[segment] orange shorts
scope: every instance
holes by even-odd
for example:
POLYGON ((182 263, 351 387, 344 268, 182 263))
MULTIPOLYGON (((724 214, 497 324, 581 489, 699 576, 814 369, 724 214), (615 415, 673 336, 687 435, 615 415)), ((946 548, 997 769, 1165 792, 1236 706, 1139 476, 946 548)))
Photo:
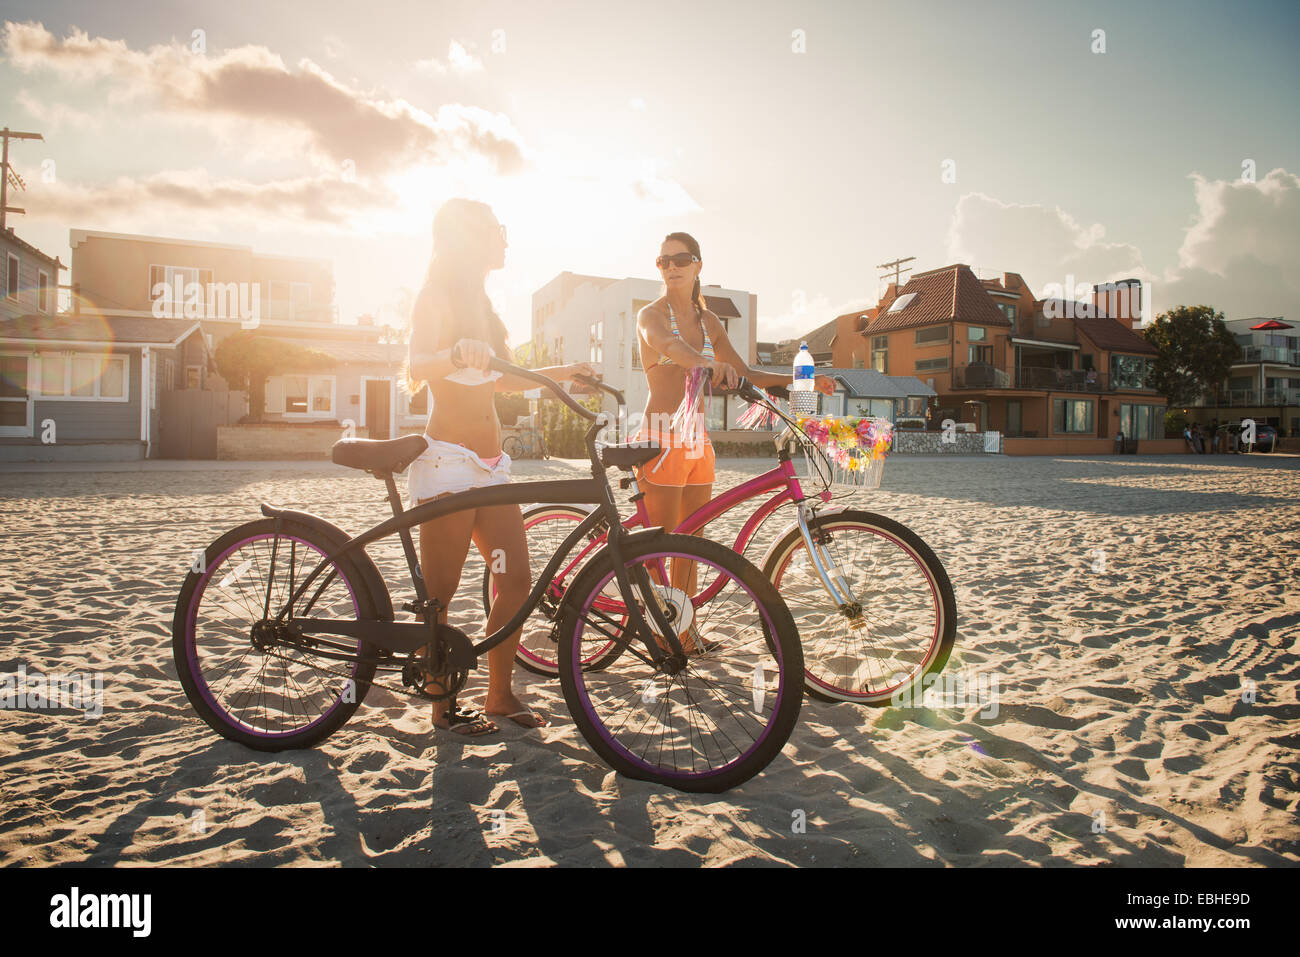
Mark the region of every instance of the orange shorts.
POLYGON ((662 486, 713 485, 715 478, 715 456, 711 443, 706 437, 694 445, 687 445, 670 434, 640 434, 633 442, 653 442, 665 449, 660 455, 634 470, 638 481, 662 486))

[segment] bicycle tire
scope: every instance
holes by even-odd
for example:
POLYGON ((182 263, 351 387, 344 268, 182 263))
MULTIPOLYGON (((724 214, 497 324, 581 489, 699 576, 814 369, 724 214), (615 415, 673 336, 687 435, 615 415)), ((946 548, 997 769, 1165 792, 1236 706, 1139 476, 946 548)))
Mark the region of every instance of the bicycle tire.
POLYGON ((955 594, 942 562, 918 535, 897 521, 863 510, 846 510, 817 515, 808 523, 810 534, 842 535, 853 530, 871 536, 860 541, 881 547, 868 561, 864 555, 845 558, 842 552, 835 558, 849 577, 865 575, 892 561, 875 581, 858 590, 858 594, 877 604, 858 618, 860 636, 822 638, 824 621, 845 617, 839 608, 833 606, 819 579, 809 572, 806 585, 821 601, 801 599, 796 578, 790 574, 796 554, 807 549, 799 527, 792 527, 772 546, 764 560, 764 574, 785 598, 800 630, 806 661, 805 687, 810 696, 823 701, 843 701, 883 708, 945 666, 954 646, 957 620, 955 594), (891 659, 902 663, 878 668, 885 674, 884 682, 869 674, 868 680, 880 682, 870 689, 858 682, 862 666, 855 667, 851 677, 847 666, 854 660, 875 660, 875 650, 867 651, 868 643, 893 656, 899 645, 889 618, 917 618, 917 646, 924 637, 924 649, 891 659), (845 661, 842 673, 836 674, 831 661, 845 661), (907 671, 888 670, 906 665, 907 671), (901 674, 902 681, 890 683, 901 674))
MULTIPOLYGON (((368 691, 376 671, 374 662, 350 662, 312 656, 319 664, 304 664, 300 677, 327 668, 319 716, 311 719, 304 702, 300 719, 295 705, 289 705, 287 722, 301 720, 301 726, 271 730, 266 695, 276 682, 266 680, 267 662, 278 660, 286 681, 305 691, 297 676, 291 676, 285 661, 297 663, 294 653, 257 651, 252 641, 252 624, 261 618, 271 547, 257 548, 255 544, 281 538, 276 560, 284 567, 283 549, 290 549, 288 567, 304 576, 323 558, 337 551, 344 544, 314 528, 289 520, 267 518, 244 524, 225 533, 205 549, 203 571, 190 570, 178 596, 173 621, 173 656, 184 692, 199 716, 218 734, 258 751, 274 752, 310 747, 328 738, 354 714, 368 691), (230 710, 240 691, 225 693, 235 675, 226 676, 219 689, 213 686, 220 631, 233 631, 231 656, 242 647, 239 659, 229 658, 228 668, 236 668, 249 659, 251 651, 260 655, 264 670, 249 682, 257 686, 246 693, 262 702, 262 729, 230 710), (215 585, 224 597, 215 592, 206 612, 202 603, 220 570, 224 576, 215 585), (315 554, 300 566, 296 565, 298 545, 308 546, 315 554), (201 611, 217 621, 211 628, 198 625, 201 611), (231 620, 223 625, 218 613, 223 610, 231 620), (248 636, 240 636, 242 626, 249 628, 248 636), (255 590, 251 594, 245 589, 244 580, 255 590), (268 560, 265 569, 259 551, 268 560)), ((333 617, 377 618, 376 605, 360 572, 346 556, 334 564, 343 591, 336 590, 333 579, 324 583, 313 609, 317 615, 326 610, 333 617)), ((278 613, 276 598, 282 603, 290 596, 286 586, 277 589, 278 578, 272 581, 271 615, 278 613)), ((375 652, 366 642, 356 640, 357 656, 372 656, 375 652)), ((299 607, 317 591, 314 584, 299 601, 299 607)))
POLYGON ((525 450, 523 444, 520 439, 514 436, 509 436, 502 441, 502 451, 513 460, 522 458, 525 450))
MULTIPOLYGON (((716 793, 737 786, 761 771, 783 748, 796 723, 802 700, 803 659, 795 624, 780 595, 757 567, 723 545, 693 536, 656 533, 636 533, 622 543, 625 565, 651 564, 662 570, 665 562, 677 557, 709 565, 728 579, 705 618, 694 608, 686 633, 698 635, 703 653, 687 659, 684 670, 671 676, 649 664, 649 658, 627 644, 609 672, 582 667, 582 644, 590 609, 615 579, 614 561, 607 548, 594 555, 566 593, 559 648, 561 684, 569 710, 585 740, 617 773, 686 791, 716 793), (775 696, 768 693, 768 668, 776 671, 775 696), (742 624, 751 614, 762 639, 742 624), (746 716, 744 694, 750 693, 754 717, 746 716), (662 695, 645 696, 662 681, 666 686, 662 695), (724 760, 723 747, 732 745, 739 753, 724 760), (684 751, 690 765, 684 769, 678 760, 684 751), (657 722, 662 727, 652 758, 657 722), (711 747, 719 751, 717 763, 708 755, 711 747), (739 702, 740 713, 725 706, 739 702), (674 720, 685 710, 684 723, 674 720), (733 583, 737 597, 728 597, 733 583)), ((674 611, 681 613, 693 604, 685 594, 674 600, 674 611)), ((661 600, 674 590, 656 585, 661 600)))

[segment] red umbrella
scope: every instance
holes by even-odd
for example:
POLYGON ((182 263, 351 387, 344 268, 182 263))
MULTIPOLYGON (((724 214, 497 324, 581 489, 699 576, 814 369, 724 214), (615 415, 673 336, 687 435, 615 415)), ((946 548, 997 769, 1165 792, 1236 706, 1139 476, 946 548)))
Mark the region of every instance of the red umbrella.
POLYGON ((1268 331, 1294 328, 1292 325, 1281 322, 1276 319, 1270 319, 1266 321, 1250 327, 1251 330, 1261 330, 1268 331))

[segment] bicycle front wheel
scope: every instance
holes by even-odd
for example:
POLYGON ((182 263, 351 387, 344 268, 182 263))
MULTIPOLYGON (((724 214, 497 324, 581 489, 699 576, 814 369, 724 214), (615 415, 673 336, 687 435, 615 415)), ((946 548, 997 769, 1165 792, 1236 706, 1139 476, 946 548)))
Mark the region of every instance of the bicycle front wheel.
POLYGON ((946 664, 955 641, 956 609, 954 592, 942 563, 920 537, 896 521, 859 509, 818 515, 808 523, 813 541, 850 588, 852 603, 841 609, 828 593, 810 557, 807 544, 798 527, 791 528, 768 553, 763 572, 786 601, 796 621, 804 648, 806 688, 817 699, 885 706, 946 664))
MULTIPOLYGON (((724 546, 695 536, 662 534, 624 543, 623 560, 633 584, 634 599, 641 610, 654 600, 663 607, 689 657, 675 674, 654 663, 646 646, 601 608, 625 606, 608 548, 593 557, 566 595, 559 644, 560 677, 568 707, 585 739, 605 761, 622 774, 692 792, 720 792, 739 785, 766 767, 787 742, 800 710, 803 658, 794 621, 777 591, 752 564, 724 546), (683 591, 666 586, 668 564, 673 558, 699 564, 699 580, 718 584, 710 599, 697 606, 683 591), (606 649, 612 641, 618 649, 599 671, 583 665, 597 649, 606 649)), ((652 633, 655 619, 645 614, 652 633)))
MULTIPOLYGON (((305 525, 268 518, 243 525, 225 534, 205 551, 201 573, 191 570, 178 598, 173 623, 173 656, 184 691, 200 717, 222 736, 263 752, 310 747, 329 736, 349 719, 365 696, 376 671, 371 647, 362 640, 320 635, 308 643, 292 632, 292 617, 276 622, 280 609, 316 565, 341 546, 305 525)), ((348 619, 377 618, 372 597, 355 567, 344 558, 324 570, 293 607, 293 617, 348 619)))

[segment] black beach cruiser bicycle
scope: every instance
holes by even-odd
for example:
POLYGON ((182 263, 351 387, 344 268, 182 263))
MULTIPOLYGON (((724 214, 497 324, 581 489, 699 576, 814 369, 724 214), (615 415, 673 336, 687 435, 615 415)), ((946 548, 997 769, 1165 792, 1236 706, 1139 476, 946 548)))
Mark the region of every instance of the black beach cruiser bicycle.
POLYGON ((202 572, 190 571, 178 597, 173 624, 173 654, 186 695, 202 719, 222 736, 263 752, 312 747, 341 727, 355 713, 379 672, 399 674, 408 688, 433 677, 453 700, 481 655, 507 639, 536 609, 565 556, 599 526, 615 530, 564 593, 557 652, 564 697, 580 733, 601 758, 620 773, 687 791, 718 792, 736 786, 763 769, 785 744, 797 720, 802 694, 803 658, 794 620, 775 588, 750 562, 720 544, 655 528, 629 532, 621 524, 606 468, 627 471, 659 454, 657 446, 596 446, 603 417, 581 406, 546 376, 494 359, 492 369, 537 382, 591 424, 585 438, 592 478, 516 483, 468 490, 404 510, 393 479, 427 448, 422 434, 390 440, 342 440, 333 449, 335 463, 367 471, 385 482, 393 517, 354 537, 317 515, 262 505, 263 518, 234 528, 206 548, 202 572), (437 624, 439 606, 425 591, 410 530, 413 526, 462 510, 527 502, 595 506, 539 572, 533 555, 535 586, 510 622, 477 644, 454 626, 437 624), (365 548, 395 533, 400 537, 415 596, 400 607, 413 619, 398 622, 387 585, 365 548), (671 560, 693 562, 708 588, 693 596, 669 586, 671 560), (601 668, 583 667, 595 648, 604 649, 601 668))

